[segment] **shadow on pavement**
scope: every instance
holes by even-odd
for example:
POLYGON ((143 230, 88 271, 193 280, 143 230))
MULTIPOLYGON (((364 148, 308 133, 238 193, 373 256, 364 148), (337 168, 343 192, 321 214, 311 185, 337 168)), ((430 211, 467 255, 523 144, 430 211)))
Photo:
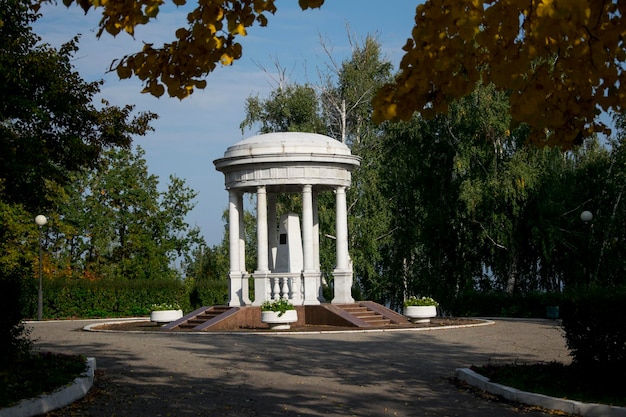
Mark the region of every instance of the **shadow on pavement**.
POLYGON ((550 361, 566 352, 559 330, 550 322, 530 323, 504 323, 478 328, 418 332, 278 335, 274 336, 248 334, 226 335, 97 333, 74 331, 39 331, 45 324, 37 325, 37 334, 42 334, 37 344, 40 349, 95 356, 99 364, 94 391, 75 404, 48 414, 49 417, 66 416, 333 416, 345 415, 366 416, 488 416, 550 415, 542 412, 480 397, 450 382, 456 368, 494 361, 550 361))

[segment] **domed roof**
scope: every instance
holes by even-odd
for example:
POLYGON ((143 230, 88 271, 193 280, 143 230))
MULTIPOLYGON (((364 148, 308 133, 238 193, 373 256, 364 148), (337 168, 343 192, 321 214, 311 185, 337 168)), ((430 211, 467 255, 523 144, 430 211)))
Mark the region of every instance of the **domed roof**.
POLYGON ((335 139, 321 134, 297 132, 278 132, 257 135, 245 139, 229 147, 224 154, 224 158, 258 156, 272 154, 318 154, 349 155, 351 154, 349 149, 346 145, 335 139))
POLYGON ((298 190, 301 185, 311 185, 319 189, 331 189, 337 186, 349 186, 351 182, 351 171, 360 164, 360 158, 351 154, 350 149, 344 144, 330 137, 318 134, 298 132, 282 132, 257 135, 243 140, 227 148, 223 158, 215 159, 214 164, 217 170, 224 172, 226 189, 237 188, 247 191, 253 190, 258 186, 267 186, 276 191, 289 191, 298 190))

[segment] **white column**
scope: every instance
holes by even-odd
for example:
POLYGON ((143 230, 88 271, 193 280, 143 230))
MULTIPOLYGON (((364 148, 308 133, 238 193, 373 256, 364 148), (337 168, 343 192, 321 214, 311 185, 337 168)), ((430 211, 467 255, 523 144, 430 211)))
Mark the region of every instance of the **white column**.
POLYGON ((319 232, 317 202, 317 194, 305 188, 303 191, 303 233, 304 255, 304 266, 302 275, 302 279, 304 287, 302 292, 304 296, 303 305, 319 305, 324 299, 322 294, 321 279, 321 275, 319 265, 319 232))
POLYGON ((312 185, 304 185, 302 192, 302 229, 303 251, 303 271, 310 272, 314 270, 313 245, 313 215, 312 192, 312 185))
POLYGON ((269 259, 268 252, 268 230, 267 207, 267 195, 265 186, 259 186, 257 189, 257 267, 254 273, 254 288, 255 300, 253 305, 261 305, 267 296, 269 282, 268 281, 268 263, 269 259))
POLYGON ((349 269, 348 239, 347 216, 347 209, 345 187, 337 187, 336 192, 336 268, 342 270, 349 269))
MULTIPOLYGON (((313 198, 311 185, 304 185, 302 191, 302 233, 303 255, 303 264, 302 277, 304 298, 303 302, 305 305, 312 304, 319 304, 317 297, 317 282, 314 271, 313 226, 313 198)), ((298 297, 293 302, 300 302, 300 288, 298 284, 294 288, 294 297, 298 297)))
POLYGON ((242 306, 241 295, 241 278, 239 244, 239 214, 240 208, 238 204, 239 200, 239 193, 231 189, 229 192, 229 275, 229 306, 242 306))
POLYGON ((243 199, 243 193, 239 193, 238 197, 239 215, 239 262, 241 274, 240 278, 241 282, 241 305, 247 305, 251 304, 249 297, 249 289, 248 280, 249 276, 247 272, 245 251, 245 226, 244 217, 245 213, 243 199))
POLYGON ((345 187, 337 187, 336 192, 336 250, 337 254, 336 267, 333 272, 334 280, 334 297, 331 303, 336 304, 350 304, 355 302, 351 295, 352 279, 352 271, 349 259, 348 248, 347 209, 345 187))
POLYGON ((257 271, 262 272, 268 272, 268 230, 267 207, 267 203, 266 186, 259 186, 257 189, 257 271))
POLYGON ((238 214, 239 216, 237 220, 239 224, 238 232, 239 231, 238 237, 239 243, 239 270, 243 273, 247 272, 246 271, 245 246, 245 233, 244 212, 243 197, 243 193, 238 193, 238 198, 237 202, 239 209, 238 214))
POLYGON ((315 278, 315 287, 317 299, 319 303, 326 302, 323 293, 323 283, 320 264, 320 242, 319 221, 318 198, 318 193, 314 191, 313 198, 313 247, 315 278))
POLYGON ((268 199, 268 229, 269 251, 269 257, 268 262, 270 271, 273 271, 275 268, 276 252, 278 243, 278 234, 276 206, 276 193, 269 193, 267 197, 268 199))
POLYGON ((313 269, 318 272, 320 271, 320 256, 319 252, 320 248, 319 222, 318 197, 317 192, 314 192, 313 195, 313 269))

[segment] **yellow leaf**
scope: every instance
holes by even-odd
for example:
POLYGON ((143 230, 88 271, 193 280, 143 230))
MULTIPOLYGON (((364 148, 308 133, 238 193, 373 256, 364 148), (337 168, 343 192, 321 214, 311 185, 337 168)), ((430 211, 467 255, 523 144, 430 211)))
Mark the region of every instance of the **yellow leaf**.
MULTIPOLYGON (((77 2, 84 11, 86 15, 87 11, 88 12, 91 7, 91 2, 90 4, 89 0, 77 0, 77 2)), ((69 7, 69 4, 65 5, 69 7)), ((71 5, 71 2, 70 3, 71 5)))
POLYGON ((176 30, 175 34, 178 39, 182 39, 186 38, 189 34, 189 32, 187 29, 183 28, 180 28, 176 30))
POLYGON ((306 10, 308 8, 317 8, 321 7, 324 2, 324 0, 299 0, 299 4, 302 10, 306 10))
POLYGON ((234 60, 233 57, 225 53, 221 55, 220 60, 221 64, 225 66, 230 66, 234 60))
POLYGON ((120 79, 125 79, 130 78, 132 74, 132 70, 128 67, 122 65, 118 65, 116 69, 117 74, 120 79))
POLYGON ((151 89, 150 93, 156 97, 159 97, 163 95, 165 91, 164 85, 155 83, 153 88, 151 89))
POLYGON ((145 10, 145 15, 151 18, 153 18, 157 16, 159 12, 159 5, 157 4, 154 4, 147 6, 145 10))
POLYGON ((236 23, 236 22, 231 23, 230 21, 228 25, 229 31, 229 33, 234 34, 238 34, 242 36, 246 36, 246 32, 244 24, 240 22, 236 23))

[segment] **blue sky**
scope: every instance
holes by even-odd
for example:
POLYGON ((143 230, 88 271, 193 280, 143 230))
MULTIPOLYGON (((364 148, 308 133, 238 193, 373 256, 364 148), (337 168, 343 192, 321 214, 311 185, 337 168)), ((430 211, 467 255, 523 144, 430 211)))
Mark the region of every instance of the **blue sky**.
POLYGON ((317 69, 324 69, 329 60, 321 45, 321 37, 337 63, 351 56, 346 27, 361 40, 369 34, 376 35, 382 46, 383 54, 397 66, 402 56, 402 47, 410 35, 414 22, 415 9, 419 1, 403 0, 327 0, 321 9, 302 11, 295 0, 280 0, 275 2, 278 10, 265 28, 256 26, 248 30, 248 36, 240 40, 244 56, 229 67, 221 67, 207 77, 207 89, 195 91, 191 97, 182 101, 164 96, 158 99, 140 92, 142 86, 138 80, 119 80, 115 74, 106 72, 113 60, 141 49, 144 41, 158 45, 173 39, 174 30, 186 24, 186 11, 166 6, 159 15, 158 21, 137 29, 134 39, 123 33, 114 38, 107 34, 97 39, 99 15, 92 10, 86 16, 78 6, 47 5, 42 8, 42 17, 33 28, 45 43, 58 46, 81 33, 80 50, 72 64, 86 81, 104 79, 105 83, 100 96, 115 105, 135 104, 137 110, 157 113, 160 118, 152 124, 156 130, 145 137, 136 138, 134 143, 145 150, 149 171, 159 177, 163 188, 171 174, 183 179, 198 193, 196 208, 187 216, 190 224, 198 226, 209 245, 219 244, 223 234, 222 214, 228 204, 223 175, 215 170, 213 160, 222 157, 227 147, 257 132, 247 131, 242 135, 239 126, 244 117, 245 99, 253 94, 265 97, 275 86, 271 77, 276 61, 285 69, 290 81, 318 83, 317 69))

